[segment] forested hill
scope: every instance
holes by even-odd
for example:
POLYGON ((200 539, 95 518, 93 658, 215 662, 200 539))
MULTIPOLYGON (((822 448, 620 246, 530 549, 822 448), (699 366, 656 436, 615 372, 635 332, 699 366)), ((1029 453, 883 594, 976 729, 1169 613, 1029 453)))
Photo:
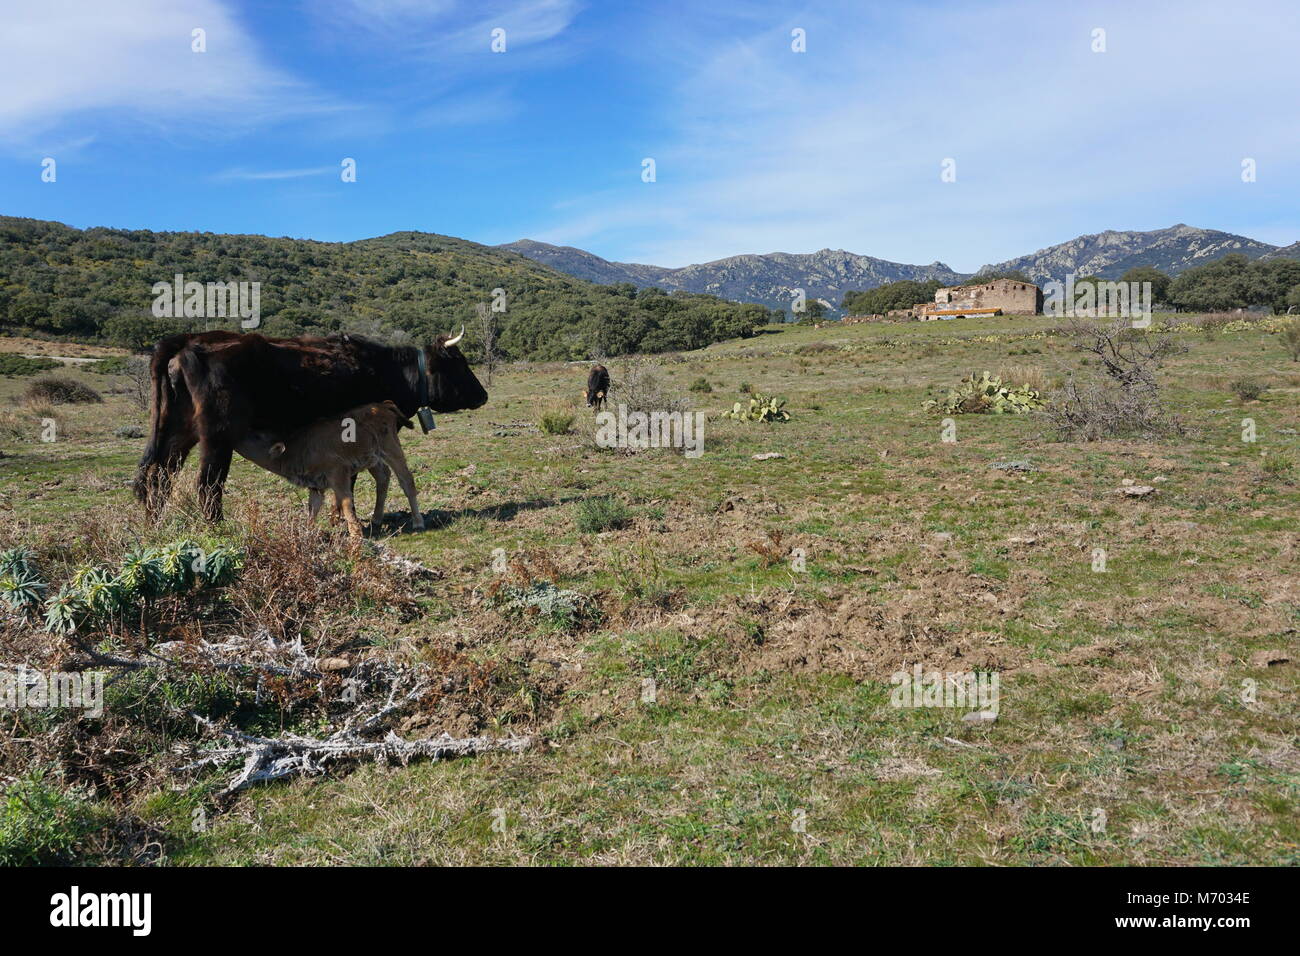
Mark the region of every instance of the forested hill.
POLYGON ((0 216, 0 332, 47 335, 139 347, 175 331, 238 327, 238 319, 156 318, 151 311, 154 284, 182 274, 186 282, 260 282, 261 332, 273 336, 348 330, 382 336, 404 331, 417 341, 467 324, 471 355, 476 344, 475 304, 491 304, 494 289, 505 289, 505 312, 499 315, 498 349, 506 358, 548 360, 697 348, 715 341, 748 335, 771 316, 759 305, 742 305, 705 295, 636 288, 629 284, 601 286, 559 273, 510 251, 436 234, 405 232, 345 244, 249 235, 159 232, 105 228, 77 229, 55 222, 0 216))

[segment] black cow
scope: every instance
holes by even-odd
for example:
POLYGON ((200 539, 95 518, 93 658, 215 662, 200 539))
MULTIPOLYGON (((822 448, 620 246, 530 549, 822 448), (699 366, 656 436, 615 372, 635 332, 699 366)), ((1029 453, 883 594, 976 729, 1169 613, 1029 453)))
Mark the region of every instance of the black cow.
POLYGON ((610 385, 610 381, 608 371, 603 365, 597 364, 592 369, 589 375, 587 386, 584 394, 587 407, 593 407, 598 411, 602 408, 606 401, 610 385))
POLYGON ((151 362, 152 391, 151 432, 135 478, 135 495, 152 514, 163 505, 175 475, 196 443, 200 449, 199 496, 206 518, 216 521, 222 516, 222 494, 235 446, 253 432, 289 435, 324 417, 339 414, 364 403, 392 401, 405 418, 426 407, 441 413, 481 407, 489 398, 457 346, 464 332, 454 338, 441 336, 424 348, 387 346, 353 335, 277 339, 223 331, 173 335, 157 343, 151 362))

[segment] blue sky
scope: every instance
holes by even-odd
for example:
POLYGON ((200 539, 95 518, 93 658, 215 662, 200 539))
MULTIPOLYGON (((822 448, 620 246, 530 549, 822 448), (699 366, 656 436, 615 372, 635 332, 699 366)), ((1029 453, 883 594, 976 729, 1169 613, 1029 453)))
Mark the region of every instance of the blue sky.
POLYGON ((903 262, 941 261, 965 271, 1103 228, 1150 229, 1185 222, 1285 245, 1300 238, 1299 4, 1292 0, 1071 3, 625 3, 566 0, 278 0, 42 0, 4 3, 0 44, 0 212, 90 226, 252 233, 347 241, 406 229, 439 232, 492 244, 527 237, 585 248, 607 258, 675 266, 737 254, 839 248, 903 262), (343 158, 357 160, 357 182, 340 181, 343 158), (45 157, 57 160, 57 181, 40 181, 45 157), (206 31, 206 53, 191 51, 193 28, 206 31), (656 160, 656 182, 641 181, 644 158, 656 160), (1242 160, 1255 160, 1256 182, 1242 182, 1242 160), (955 160, 956 181, 941 181, 943 160, 955 160), (806 53, 791 50, 794 29, 805 31, 806 53), (491 51, 496 28, 505 30, 505 53, 491 51))

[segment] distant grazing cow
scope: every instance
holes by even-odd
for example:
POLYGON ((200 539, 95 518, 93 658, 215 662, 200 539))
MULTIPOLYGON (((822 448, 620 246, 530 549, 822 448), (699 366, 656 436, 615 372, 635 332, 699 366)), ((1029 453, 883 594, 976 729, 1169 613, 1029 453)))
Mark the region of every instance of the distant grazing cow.
POLYGON ((234 448, 254 432, 278 436, 290 436, 323 417, 338 416, 365 403, 393 402, 404 418, 427 406, 437 413, 482 407, 488 397, 457 345, 464 333, 456 337, 440 336, 426 347, 390 347, 352 335, 280 339, 223 331, 173 335, 158 342, 151 361, 152 401, 150 436, 135 478, 135 495, 153 513, 164 504, 173 479, 196 443, 200 451, 199 494, 205 515, 213 521, 221 519, 223 490, 234 448))
POLYGON ((599 411, 605 404, 610 385, 610 381, 608 371, 603 365, 597 364, 592 369, 589 375, 587 386, 584 395, 587 407, 593 407, 599 411))
POLYGON ((415 482, 408 468, 397 432, 401 427, 414 428, 392 401, 356 407, 337 418, 324 419, 282 438, 268 433, 250 432, 234 446, 241 456, 309 491, 309 515, 314 520, 320 508, 326 488, 334 493, 334 514, 340 514, 354 536, 362 537, 362 529, 356 516, 353 492, 357 473, 368 469, 376 480, 376 501, 371 523, 372 531, 377 531, 382 523, 391 468, 409 501, 414 529, 423 530, 424 522, 417 500, 415 482))

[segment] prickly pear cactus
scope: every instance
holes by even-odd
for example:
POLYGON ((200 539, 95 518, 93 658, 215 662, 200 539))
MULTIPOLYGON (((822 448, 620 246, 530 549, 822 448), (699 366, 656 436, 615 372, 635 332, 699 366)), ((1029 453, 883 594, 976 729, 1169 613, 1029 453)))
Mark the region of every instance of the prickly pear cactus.
POLYGON ((744 421, 767 422, 785 422, 790 420, 790 413, 784 410, 786 400, 755 393, 747 403, 736 402, 731 409, 722 413, 722 417, 744 421))
POLYGON ((984 371, 978 379, 974 373, 949 392, 945 401, 928 400, 923 407, 949 414, 974 413, 1003 414, 1017 414, 1044 407, 1047 403, 1039 392, 1025 385, 1013 385, 1003 382, 1001 378, 984 371))

